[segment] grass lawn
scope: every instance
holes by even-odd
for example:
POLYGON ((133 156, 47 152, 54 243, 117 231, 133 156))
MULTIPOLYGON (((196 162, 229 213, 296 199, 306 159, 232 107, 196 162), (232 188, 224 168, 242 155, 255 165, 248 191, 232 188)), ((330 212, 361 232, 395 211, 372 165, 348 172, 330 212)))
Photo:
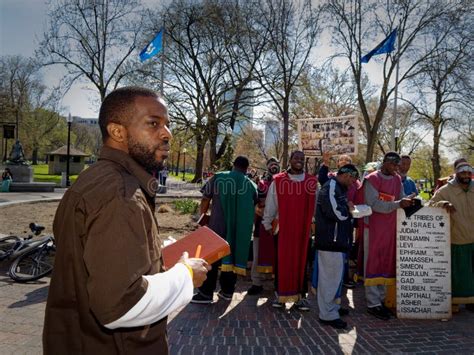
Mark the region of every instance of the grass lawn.
MULTIPOLYGON (((58 186, 60 186, 61 182, 61 175, 49 175, 48 172, 48 165, 46 164, 40 164, 38 165, 32 165, 33 169, 33 180, 39 182, 52 182, 56 184, 58 186)), ((70 175, 70 180, 73 184, 76 180, 78 175, 70 175)))
MULTIPOLYGON (((194 173, 185 173, 185 181, 190 182, 194 179, 195 175, 194 173)), ((179 173, 178 176, 174 175, 174 171, 173 173, 170 173, 169 176, 171 176, 176 179, 182 180, 183 176, 182 172, 179 173)))

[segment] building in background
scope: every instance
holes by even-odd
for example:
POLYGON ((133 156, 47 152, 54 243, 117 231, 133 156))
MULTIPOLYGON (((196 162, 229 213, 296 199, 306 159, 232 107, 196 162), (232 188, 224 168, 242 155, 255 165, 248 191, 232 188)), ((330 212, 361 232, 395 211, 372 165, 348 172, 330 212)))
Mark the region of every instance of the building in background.
POLYGON ((275 149, 275 146, 280 142, 281 138, 281 128, 280 121, 269 119, 265 121, 265 129, 264 146, 266 151, 269 152, 275 149))
POLYGON ((90 127, 99 127, 98 120, 98 118, 84 118, 77 116, 73 116, 73 119, 74 123, 83 124, 90 127))
MULTIPOLYGON (((243 131, 248 129, 252 129, 252 122, 254 118, 254 110, 253 110, 255 102, 254 94, 252 90, 245 90, 243 93, 239 102, 238 112, 232 133, 234 137, 241 135, 243 131)), ((228 123, 230 119, 232 114, 233 106, 235 95, 235 89, 230 90, 225 92, 223 96, 223 101, 222 116, 223 127, 228 127, 228 123)), ((225 128, 219 131, 224 135, 227 133, 225 128)))

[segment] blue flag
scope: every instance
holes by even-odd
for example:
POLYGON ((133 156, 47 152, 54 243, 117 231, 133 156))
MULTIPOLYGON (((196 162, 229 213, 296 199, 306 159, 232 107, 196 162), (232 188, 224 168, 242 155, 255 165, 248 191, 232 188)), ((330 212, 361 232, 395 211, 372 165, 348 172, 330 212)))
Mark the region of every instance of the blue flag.
POLYGON ((397 36, 397 28, 396 28, 390 33, 391 34, 387 37, 380 43, 371 51, 367 54, 361 58, 361 62, 364 63, 368 63, 372 56, 385 53, 388 53, 394 50, 396 38, 397 36))
POLYGON ((154 56, 159 53, 162 49, 163 37, 163 29, 161 29, 155 37, 140 53, 140 59, 142 62, 154 56))

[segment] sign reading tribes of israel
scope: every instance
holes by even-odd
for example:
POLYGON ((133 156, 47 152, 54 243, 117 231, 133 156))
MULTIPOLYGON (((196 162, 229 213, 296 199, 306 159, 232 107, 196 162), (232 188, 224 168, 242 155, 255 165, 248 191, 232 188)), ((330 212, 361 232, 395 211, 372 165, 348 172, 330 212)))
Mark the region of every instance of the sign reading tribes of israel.
POLYGON ((407 219, 403 209, 397 209, 397 317, 409 319, 446 319, 451 317, 451 263, 450 240, 450 220, 449 215, 443 208, 424 207, 407 219))
POLYGON ((339 155, 344 154, 353 155, 357 155, 358 139, 358 126, 356 116, 345 116, 325 118, 319 118, 301 119, 297 120, 298 124, 299 144, 299 149, 303 151, 306 156, 322 156, 322 152, 328 152, 334 155, 339 155))

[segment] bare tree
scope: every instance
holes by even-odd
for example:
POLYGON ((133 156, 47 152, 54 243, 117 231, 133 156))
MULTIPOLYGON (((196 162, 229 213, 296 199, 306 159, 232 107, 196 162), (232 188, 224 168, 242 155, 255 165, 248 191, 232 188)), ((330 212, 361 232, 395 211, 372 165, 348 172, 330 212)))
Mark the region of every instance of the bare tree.
MULTIPOLYGON (((413 154, 428 135, 429 131, 425 130, 421 132, 419 128, 421 124, 419 116, 411 105, 404 103, 397 108, 397 130, 398 134, 396 138, 395 147, 395 151, 409 155, 413 154)), ((384 154, 391 150, 391 144, 392 122, 389 120, 383 120, 380 125, 377 143, 382 154, 384 154)), ((386 111, 386 115, 393 118, 393 110, 390 106, 386 111)))
POLYGON ((91 83, 99 92, 101 101, 105 98, 106 94, 117 87, 120 82, 138 69, 136 53, 137 45, 144 44, 139 42, 142 25, 142 9, 138 0, 96 0, 92 1, 76 0, 52 0, 49 15, 49 27, 40 43, 37 53, 45 65, 54 65, 59 64, 65 66, 68 70, 65 81, 69 87, 78 80, 91 83), (133 61, 134 65, 126 65, 128 61, 133 61))
POLYGON ((261 19, 270 36, 268 43, 269 48, 260 62, 258 74, 262 88, 270 96, 280 115, 283 122, 283 149, 282 166, 286 166, 288 159, 291 96, 300 76, 308 67, 309 58, 312 50, 315 46, 317 37, 320 31, 319 8, 313 8, 310 0, 280 0, 276 1, 262 0, 261 19))
MULTIPOLYGON (((60 117, 57 113, 62 92, 60 88, 47 89, 39 72, 39 65, 32 59, 19 56, 6 56, 0 58, 0 79, 1 84, 0 89, 2 101, 1 108, 1 115, 5 121, 15 123, 17 128, 16 135, 16 139, 21 139, 26 153, 32 157, 33 164, 37 164, 38 154, 39 150, 47 144, 49 135, 56 129, 60 117)), ((7 152, 3 152, 4 157, 7 152)))
POLYGON ((470 113, 472 121, 472 72, 474 68, 472 56, 474 48, 474 42, 471 31, 468 25, 473 20, 465 16, 468 12, 464 9, 459 8, 457 13, 453 13, 446 21, 439 23, 436 31, 427 36, 426 46, 431 47, 435 46, 434 50, 430 51, 430 55, 420 64, 420 73, 412 82, 412 89, 416 94, 415 99, 405 101, 411 104, 421 120, 433 133, 432 165, 434 179, 437 180, 441 175, 440 151, 441 140, 445 131, 455 123, 458 106, 471 107, 470 113))
POLYGON ((312 68, 301 75, 300 82, 294 94, 294 108, 293 112, 297 119, 302 118, 333 117, 354 114, 357 109, 357 100, 356 89, 353 83, 352 77, 348 71, 342 71, 331 65, 329 66, 324 66, 320 69, 312 68))
POLYGON ((378 138, 379 128, 384 117, 390 98, 393 94, 396 86, 415 76, 422 70, 421 65, 426 59, 431 57, 443 40, 432 44, 427 51, 419 51, 418 45, 425 35, 436 30, 436 26, 459 7, 456 3, 447 7, 444 1, 419 2, 406 0, 381 2, 356 0, 342 1, 330 0, 327 7, 327 22, 332 34, 332 41, 340 51, 335 55, 347 59, 357 88, 357 99, 367 134, 367 141, 366 162, 372 161, 378 138), (382 81, 378 98, 378 107, 373 120, 368 112, 367 103, 370 98, 363 94, 363 70, 361 58, 382 38, 387 36, 397 27, 398 44, 396 51, 388 54, 382 59, 373 58, 383 62, 382 81), (396 65, 403 60, 398 81, 394 81, 396 65), (376 33, 383 35, 375 37, 376 33))
MULTIPOLYGON (((256 28, 255 19, 257 15, 255 2, 224 1, 220 0, 201 2, 181 0, 172 3, 158 15, 154 13, 153 18, 166 18, 166 68, 165 95, 170 107, 170 116, 180 125, 192 132, 196 145, 196 179, 200 177, 203 169, 205 147, 208 142, 210 165, 218 165, 230 147, 232 133, 238 121, 247 119, 246 111, 256 104, 253 74, 258 58, 264 47, 264 40, 256 28)), ((162 26, 161 22, 155 20, 151 27, 156 30, 162 26)), ((151 73, 154 65, 143 68, 151 73)))
POLYGON ((23 119, 24 114, 29 110, 30 100, 30 96, 33 86, 38 85, 37 74, 38 67, 32 59, 19 56, 5 56, 0 58, 0 89, 2 93, 2 118, 10 122, 15 123, 15 138, 19 140, 19 127, 23 119))
POLYGON ((452 149, 460 156, 465 157, 472 164, 474 164, 474 121, 472 108, 459 112, 460 117, 457 118, 454 128, 455 136, 447 145, 452 149))

